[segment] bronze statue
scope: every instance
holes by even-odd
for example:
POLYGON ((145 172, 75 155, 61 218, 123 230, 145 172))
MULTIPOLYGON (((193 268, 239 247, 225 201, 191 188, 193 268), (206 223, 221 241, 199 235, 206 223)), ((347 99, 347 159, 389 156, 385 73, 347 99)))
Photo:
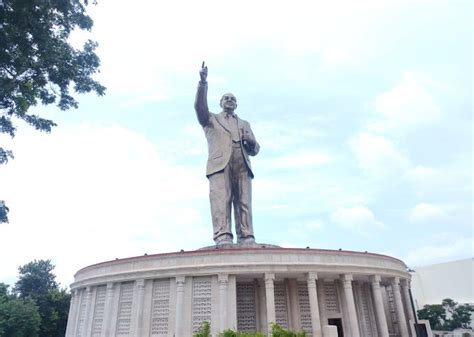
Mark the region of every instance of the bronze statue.
POLYGON ((204 130, 208 143, 209 153, 206 172, 210 185, 210 199, 212 220, 214 233, 213 237, 216 245, 233 244, 233 236, 231 228, 231 210, 233 204, 237 240, 238 244, 250 244, 255 243, 252 221, 251 192, 251 181, 254 177, 251 167, 249 156, 255 156, 259 151, 259 146, 248 122, 239 118, 234 112, 237 107, 236 97, 230 93, 224 94, 221 99, 220 105, 223 110, 219 115, 209 112, 207 101, 207 78, 208 70, 203 61, 200 73, 200 79, 196 96, 195 105, 198 120, 204 130))

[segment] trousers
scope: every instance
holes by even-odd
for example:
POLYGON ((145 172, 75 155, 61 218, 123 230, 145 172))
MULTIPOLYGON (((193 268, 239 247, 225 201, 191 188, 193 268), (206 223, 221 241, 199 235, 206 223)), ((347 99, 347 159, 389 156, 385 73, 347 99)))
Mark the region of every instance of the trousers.
POLYGON ((231 212, 233 204, 237 242, 241 242, 247 239, 254 239, 251 204, 251 178, 246 164, 244 159, 240 142, 233 144, 231 158, 224 169, 209 176, 210 190, 210 200, 212 219, 214 234, 213 236, 216 243, 223 241, 231 243, 233 239, 231 221, 231 212))

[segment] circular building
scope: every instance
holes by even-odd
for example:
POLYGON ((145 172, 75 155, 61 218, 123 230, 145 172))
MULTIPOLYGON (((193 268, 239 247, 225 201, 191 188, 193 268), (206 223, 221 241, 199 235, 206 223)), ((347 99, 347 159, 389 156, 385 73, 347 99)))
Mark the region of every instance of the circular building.
POLYGON ((364 252, 283 248, 262 245, 254 247, 205 248, 200 250, 140 256, 100 263, 83 268, 75 274, 75 282, 71 285, 72 297, 66 337, 159 336, 190 337, 205 320, 210 323, 213 335, 228 328, 243 331, 262 331, 268 333, 270 323, 275 322, 285 328, 299 331, 304 330, 308 335, 329 337, 334 335, 335 328, 329 329, 328 325, 336 326, 338 336, 353 337, 397 336, 410 337, 409 321, 414 319, 409 300, 410 275, 402 261, 392 257, 364 252))

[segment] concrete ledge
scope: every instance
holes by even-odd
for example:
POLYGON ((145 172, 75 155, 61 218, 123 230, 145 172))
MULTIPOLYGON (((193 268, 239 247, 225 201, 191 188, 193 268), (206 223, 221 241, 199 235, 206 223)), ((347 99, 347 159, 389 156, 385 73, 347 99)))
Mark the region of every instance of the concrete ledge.
POLYGON ((182 275, 212 275, 222 273, 237 275, 258 275, 268 272, 274 272, 282 275, 289 274, 298 277, 302 277, 309 272, 328 274, 327 276, 337 278, 339 274, 350 273, 356 275, 369 275, 376 274, 387 277, 410 278, 406 265, 396 258, 372 253, 337 250, 304 249, 269 247, 243 247, 236 244, 233 248, 209 249, 203 249, 162 254, 149 255, 113 260, 92 265, 79 270, 75 275, 75 282, 71 285, 71 289, 110 282, 122 282, 139 278, 150 279, 161 277, 174 277, 182 275))

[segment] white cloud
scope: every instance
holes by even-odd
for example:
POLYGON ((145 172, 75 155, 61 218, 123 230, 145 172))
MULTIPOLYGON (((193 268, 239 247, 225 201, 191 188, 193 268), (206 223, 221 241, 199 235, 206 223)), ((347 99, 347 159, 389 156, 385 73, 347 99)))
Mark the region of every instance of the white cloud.
POLYGON ((380 229, 384 228, 384 224, 376 220, 375 216, 371 210, 365 207, 357 206, 358 207, 346 208, 339 208, 331 214, 331 220, 338 225, 343 228, 350 229, 364 234, 368 234, 371 230, 380 229))
POLYGON ((207 183, 202 173, 175 165, 162 159, 154 145, 141 135, 121 127, 100 127, 84 124, 54 130, 51 135, 35 134, 33 130, 24 130, 16 137, 12 147, 16 157, 11 163, 0 167, 0 183, 3 197, 10 208, 10 224, 1 224, 0 255, 12 257, 1 263, 0 280, 15 276, 17 267, 34 259, 51 258, 58 267, 56 272, 61 282, 65 285, 72 281, 73 273, 86 265, 113 258, 193 248, 207 245, 211 239, 211 227, 204 223, 204 216, 198 211, 203 208, 195 206, 202 200, 207 200, 207 183))
POLYGON ((413 223, 427 223, 440 221, 441 219, 445 218, 445 213, 441 207, 439 206, 427 203, 420 203, 415 206, 410 212, 409 217, 409 221, 413 223))
POLYGON ((307 240, 313 237, 325 227, 323 222, 317 219, 315 220, 309 220, 298 222, 292 223, 287 232, 292 236, 296 238, 304 243, 304 240, 307 240))
MULTIPOLYGON (((121 104, 122 110, 147 102, 168 100, 167 106, 182 106, 184 96, 190 113, 200 65, 204 59, 210 68, 209 82, 217 86, 248 77, 248 89, 258 94, 262 90, 280 94, 277 100, 259 101, 258 113, 250 120, 263 150, 255 160, 254 209, 265 223, 273 218, 290 219, 302 233, 319 233, 332 229, 321 222, 297 222, 300 217, 317 212, 325 219, 333 211, 332 220, 344 228, 367 231, 383 227, 371 210, 361 207, 335 209, 343 205, 369 205, 379 201, 382 208, 388 194, 395 207, 405 207, 395 197, 421 193, 419 200, 443 200, 443 208, 450 216, 456 213, 450 208, 460 203, 452 195, 461 195, 463 208, 452 222, 469 223, 465 203, 471 203, 472 164, 469 159, 459 163, 456 174, 447 174, 445 163, 454 161, 438 153, 417 166, 417 158, 406 158, 413 144, 405 141, 403 149, 384 132, 409 129, 435 122, 439 116, 439 104, 447 108, 464 106, 464 90, 438 95, 442 90, 419 73, 407 72, 401 81, 373 100, 372 105, 376 118, 365 132, 354 136, 349 143, 359 166, 368 176, 361 180, 349 159, 339 165, 333 160, 343 160, 343 149, 329 145, 353 127, 354 118, 342 118, 327 111, 344 111, 344 104, 352 104, 371 88, 380 87, 380 69, 391 69, 388 79, 399 69, 397 53, 405 53, 412 40, 400 41, 397 37, 419 38, 390 21, 385 26, 379 23, 393 14, 386 8, 396 8, 399 19, 413 13, 411 0, 402 4, 379 0, 351 2, 343 1, 243 1, 231 7, 218 1, 129 2, 119 0, 101 2, 91 8, 95 22, 92 39, 97 40, 102 64, 100 78, 108 88, 107 105, 100 108, 108 113, 89 115, 84 118, 113 119, 147 132, 157 116, 137 109, 130 123, 131 114, 112 114, 121 104), (257 85, 251 78, 263 78, 261 69, 275 70, 277 89, 257 85), (289 173, 285 170, 268 170, 269 162, 280 168, 298 166, 318 169, 289 173), (231 76, 223 70, 231 67, 239 69, 231 76), (335 149, 327 154, 318 151, 326 146, 335 149), (271 161, 275 153, 288 154, 271 161), (345 66, 358 66, 341 73, 345 66), (344 124, 342 128, 320 127, 344 124), (351 83, 359 83, 355 93, 351 83), (297 95, 310 95, 301 101, 297 95), (416 191, 404 189, 415 185, 416 191)), ((68 280, 79 267, 111 258, 209 245, 212 236, 209 215, 207 182, 205 178, 206 141, 194 117, 189 126, 172 127, 180 118, 169 116, 166 125, 177 132, 153 133, 154 145, 146 138, 121 127, 100 128, 91 126, 58 128, 52 135, 18 135, 13 146, 17 158, 8 165, 0 168, 0 199, 6 199, 11 209, 11 224, 0 226, 0 254, 11 258, 2 260, 0 279, 16 273, 16 267, 35 258, 54 258, 62 280, 68 280), (193 162, 197 169, 175 165, 193 162)), ((447 78, 444 73, 456 74, 456 69, 447 62, 442 73, 433 73, 434 78, 447 78)), ((276 242, 284 241, 288 231, 273 231, 269 231, 276 242)), ((462 148, 450 147, 454 155, 470 158, 462 148)), ((432 29, 426 37, 435 39, 439 31, 432 29)), ((457 124, 448 123, 446 129, 455 132, 457 124)), ((384 214, 383 222, 394 222, 390 215, 384 214)), ((411 21, 407 27, 419 27, 421 22, 411 21)), ((83 115, 72 113, 74 120, 83 115)), ((427 63, 422 69, 431 69, 427 63)))
POLYGON ((322 221, 318 220, 308 220, 310 221, 305 221, 303 224, 303 228, 310 231, 315 231, 320 230, 324 227, 324 223, 322 221))
POLYGON ((442 178, 439 170, 434 168, 421 165, 418 165, 406 172, 405 178, 416 186, 420 188, 425 188, 423 187, 431 186, 437 182, 442 178))
POLYGON ((419 196, 421 200, 428 199, 441 193, 447 196, 452 196, 459 193, 470 194, 472 185, 472 170, 469 158, 465 157, 448 162, 444 162, 436 168, 427 166, 419 165, 408 170, 402 178, 414 188, 415 193, 419 196))
POLYGON ((361 133, 349 140, 349 145, 357 160, 360 168, 373 177, 383 177, 397 175, 405 171, 410 165, 409 161, 397 148, 394 143, 384 137, 375 135, 368 133, 361 133))
POLYGON ((401 83, 388 91, 383 93, 376 98, 373 103, 375 110, 379 115, 379 119, 368 124, 367 128, 370 130, 383 132, 390 131, 394 129, 398 131, 408 128, 426 124, 440 119, 440 108, 428 88, 430 81, 415 73, 406 71, 404 74, 401 83))
MULTIPOLYGON (((266 153, 273 152, 278 154, 287 153, 296 153, 298 149, 305 147, 316 139, 320 139, 325 134, 326 130, 322 130, 315 127, 315 123, 308 120, 312 118, 302 120, 289 113, 287 113, 277 118, 265 119, 252 123, 252 128, 259 143, 266 153)), ((264 104, 262 107, 268 111, 265 112, 274 114, 280 110, 278 106, 270 104, 271 105, 264 104)), ((319 153, 322 155, 328 155, 325 153, 319 153)), ((307 150, 313 152, 313 150, 307 150)))
POLYGON ((299 151, 299 152, 277 157, 267 161, 268 162, 264 163, 270 167, 282 169, 282 168, 289 169, 299 170, 304 169, 310 169, 329 163, 334 159, 331 156, 325 153, 307 150, 308 151, 299 151))
MULTIPOLYGON (((308 0, 293 4, 286 1, 240 1, 238 6, 227 8, 217 1, 205 0, 197 2, 183 1, 162 2, 150 1, 134 2, 133 6, 125 0, 117 0, 112 2, 102 1, 96 6, 89 6, 89 11, 95 23, 91 34, 79 33, 71 40, 78 41, 89 37, 99 42, 98 52, 102 62, 100 77, 101 82, 108 87, 108 92, 123 95, 137 95, 146 99, 168 97, 174 95, 167 85, 168 74, 196 73, 203 59, 211 66, 218 67, 226 60, 234 58, 243 51, 258 45, 289 54, 307 54, 320 56, 323 70, 342 64, 355 64, 372 51, 366 36, 373 31, 378 19, 376 13, 383 13, 384 8, 391 7, 390 3, 370 0, 351 2, 344 1, 316 2, 308 0)), ((211 71, 209 81, 219 81, 221 75, 211 71)))
POLYGON ((419 238, 422 240, 416 248, 408 252, 406 256, 403 259, 408 265, 413 267, 445 262, 451 261, 473 255, 472 237, 464 237, 454 233, 440 233, 438 234, 419 238))

